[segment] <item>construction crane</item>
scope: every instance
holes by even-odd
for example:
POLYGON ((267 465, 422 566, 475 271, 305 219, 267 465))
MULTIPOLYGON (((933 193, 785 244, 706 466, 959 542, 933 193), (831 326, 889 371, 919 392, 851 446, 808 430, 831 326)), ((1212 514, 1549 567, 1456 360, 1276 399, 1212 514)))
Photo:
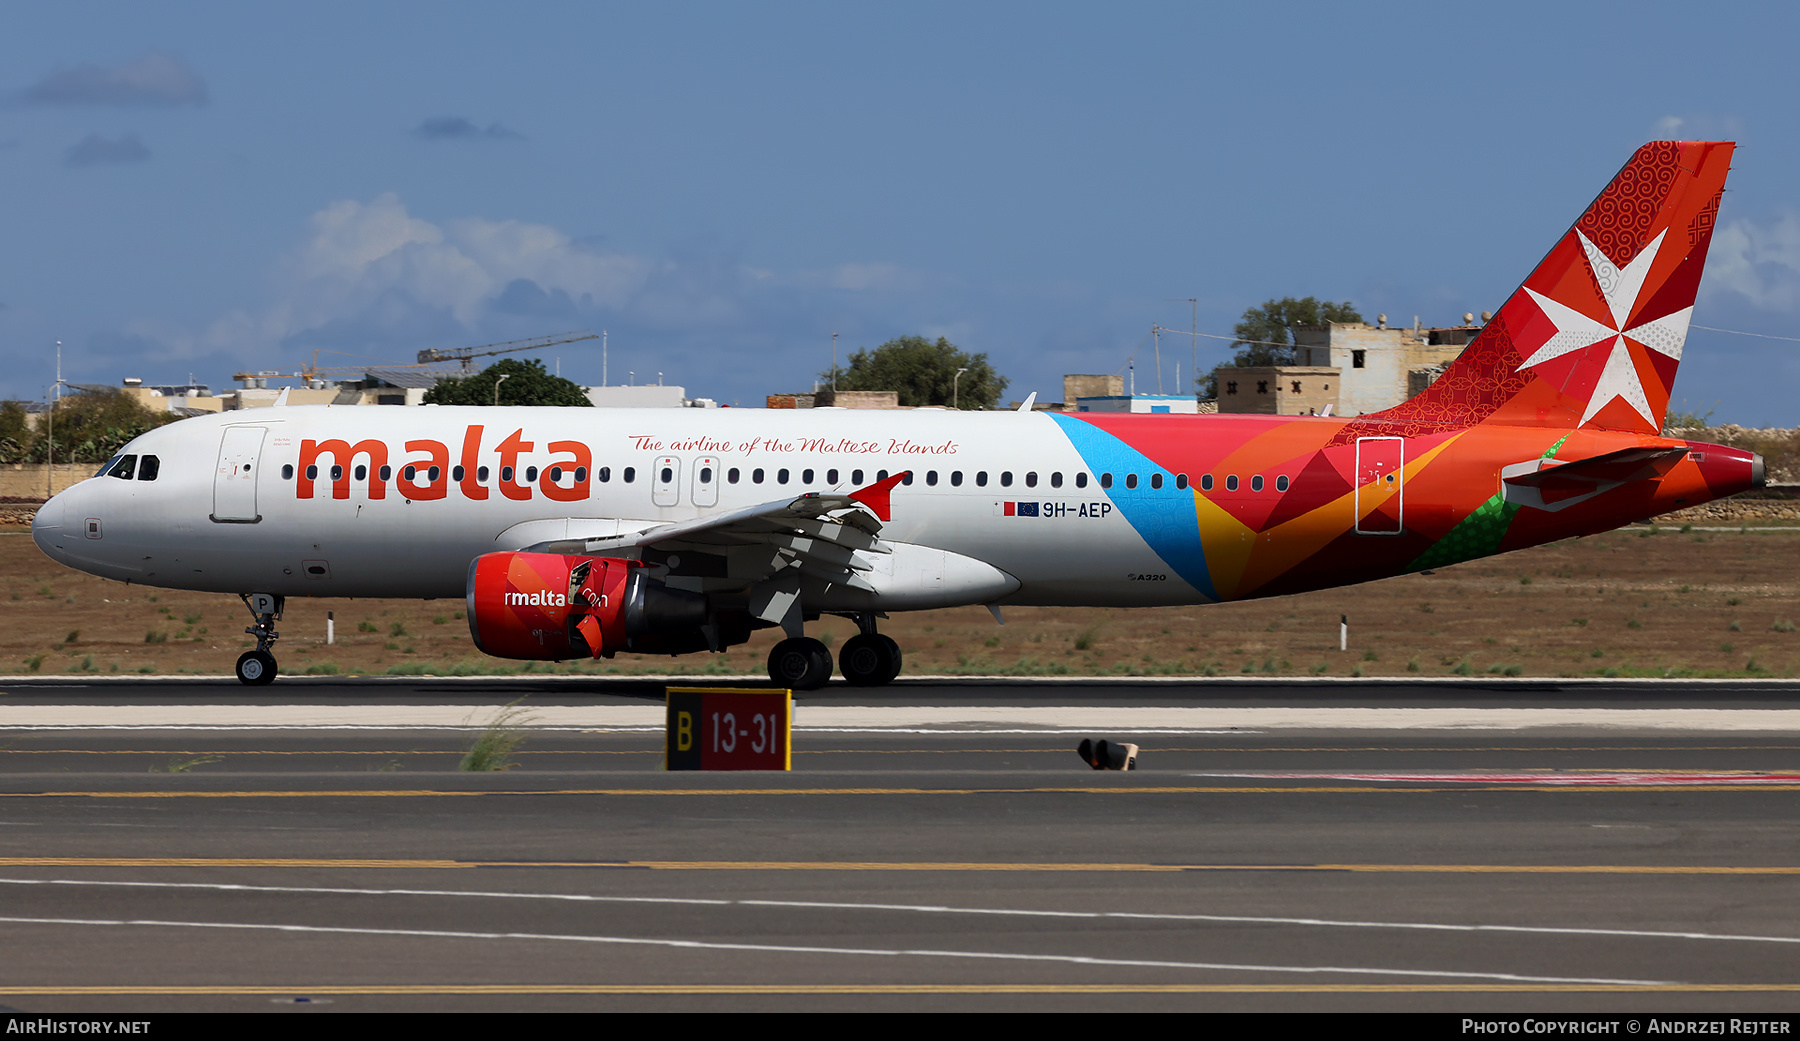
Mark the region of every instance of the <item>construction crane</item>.
POLYGON ((427 349, 417 352, 417 362, 422 365, 454 361, 460 361, 463 371, 470 370, 472 358, 497 355, 544 348, 556 345, 600 338, 587 329, 534 338, 452 350, 427 349))
MULTIPOLYGON (((296 378, 312 383, 346 377, 359 377, 370 369, 417 369, 447 362, 460 362, 462 372, 470 370, 472 358, 504 354, 599 338, 587 329, 522 340, 449 350, 427 349, 418 352, 416 364, 371 360, 358 365, 323 367, 318 365, 319 350, 315 350, 313 362, 292 373, 275 370, 245 371, 235 373, 232 378, 249 386, 261 386, 270 378, 296 378)), ((325 353, 344 354, 348 352, 325 350, 325 353)))

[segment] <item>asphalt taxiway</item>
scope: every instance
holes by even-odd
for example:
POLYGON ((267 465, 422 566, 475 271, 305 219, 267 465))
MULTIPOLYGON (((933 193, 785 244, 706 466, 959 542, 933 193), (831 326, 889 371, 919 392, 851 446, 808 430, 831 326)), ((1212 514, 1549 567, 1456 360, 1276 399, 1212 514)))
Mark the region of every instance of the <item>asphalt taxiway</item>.
POLYGON ((31 1011, 202 1009, 973 1008, 1093 1009, 1790 1010, 1800 1003, 1799 685, 1500 682, 1406 684, 910 682, 876 693, 835 687, 800 697, 791 773, 671 773, 661 770, 660 682, 284 680, 257 691, 214 682, 0 682, 0 933, 20 952, 0 981, 0 1005, 31 1011), (512 771, 472 774, 454 769, 471 734, 518 697, 532 717, 512 771), (1091 772, 1073 753, 1081 735, 1136 741, 1144 750, 1136 772, 1091 772))

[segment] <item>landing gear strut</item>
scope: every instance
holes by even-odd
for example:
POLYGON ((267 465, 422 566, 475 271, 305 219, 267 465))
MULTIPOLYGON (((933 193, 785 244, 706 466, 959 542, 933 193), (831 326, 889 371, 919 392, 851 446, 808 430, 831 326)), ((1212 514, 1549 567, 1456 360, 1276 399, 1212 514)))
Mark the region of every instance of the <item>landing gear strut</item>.
POLYGON ((255 623, 243 631, 257 639, 257 649, 243 653, 236 662, 236 674, 241 683, 248 685, 265 685, 273 682, 277 673, 277 663, 270 650, 279 637, 273 626, 283 613, 285 597, 269 594, 257 593, 239 595, 252 614, 255 623))

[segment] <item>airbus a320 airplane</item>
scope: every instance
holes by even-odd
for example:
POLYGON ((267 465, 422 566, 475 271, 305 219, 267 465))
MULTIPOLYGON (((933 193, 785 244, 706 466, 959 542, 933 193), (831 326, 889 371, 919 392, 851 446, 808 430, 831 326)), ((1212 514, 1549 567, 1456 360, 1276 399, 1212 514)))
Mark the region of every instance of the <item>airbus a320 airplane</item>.
POLYGON ((1180 605, 1279 595, 1388 577, 1611 528, 1762 485, 1762 458, 1737 449, 1660 436, 1733 149, 1732 143, 1652 142, 1639 150, 1441 378, 1421 395, 1387 411, 1350 418, 1207 415, 512 408, 277 407, 183 420, 138 437, 93 477, 53 497, 37 514, 32 535, 46 554, 72 567, 124 582, 243 595, 258 645, 236 665, 243 683, 272 681, 277 623, 287 596, 465 598, 474 643, 491 656, 546 660, 723 650, 767 626, 785 630, 768 663, 776 684, 808 690, 827 682, 834 662, 803 626, 823 614, 847 615, 861 627, 836 660, 850 684, 884 685, 901 671, 901 650, 876 627, 887 612, 968 605, 1180 605))

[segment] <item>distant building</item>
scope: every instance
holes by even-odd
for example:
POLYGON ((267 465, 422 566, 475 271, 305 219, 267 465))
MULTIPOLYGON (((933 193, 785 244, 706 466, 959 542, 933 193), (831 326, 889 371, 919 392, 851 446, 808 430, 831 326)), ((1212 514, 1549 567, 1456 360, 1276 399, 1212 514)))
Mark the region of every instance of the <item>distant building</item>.
POLYGON ((766 407, 772 409, 796 409, 832 407, 865 410, 895 410, 903 407, 899 404, 897 391, 862 391, 842 390, 834 391, 829 388, 821 388, 811 392, 767 395, 766 407))
POLYGON ((1117 397, 1125 393, 1124 377, 1117 374, 1065 374, 1063 378, 1064 392, 1063 401, 1067 409, 1073 410, 1079 398, 1117 397))
POLYGON ((684 387, 675 385, 610 385, 584 388, 590 402, 596 407, 609 408, 678 408, 688 404, 684 387))
POLYGON ((1218 386, 1217 411, 1224 413, 1295 415, 1323 415, 1335 411, 1338 400, 1339 370, 1325 366, 1294 365, 1259 367, 1223 367, 1217 370, 1218 386))
POLYGON ((1221 367, 1216 370, 1218 408, 1221 413, 1256 413, 1291 415, 1324 414, 1328 405, 1334 415, 1353 416, 1391 408, 1427 387, 1483 328, 1477 324, 1438 328, 1389 328, 1383 315, 1376 324, 1338 323, 1296 329, 1295 365, 1258 367, 1221 367))

